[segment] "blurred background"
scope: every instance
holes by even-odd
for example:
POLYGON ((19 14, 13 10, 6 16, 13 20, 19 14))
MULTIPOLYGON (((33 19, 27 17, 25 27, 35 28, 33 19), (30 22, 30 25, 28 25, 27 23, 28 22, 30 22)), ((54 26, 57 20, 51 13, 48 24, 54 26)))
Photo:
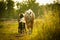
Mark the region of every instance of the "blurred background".
POLYGON ((23 40, 21 39, 26 40, 60 40, 59 36, 60 38, 60 19, 59 21, 60 17, 60 0, 0 0, 0 40, 6 40, 4 39, 9 40, 23 40), (21 13, 23 13, 27 10, 29 9, 33 9, 31 10, 35 13, 35 17, 34 24, 33 33, 31 35, 27 35, 22 38, 18 38, 20 37, 16 38, 15 36, 18 32, 18 16, 19 18, 18 14, 21 13), (5 39, 5 37, 6 37, 6 38, 5 39), (28 39, 28 37, 29 37, 29 38, 28 39))

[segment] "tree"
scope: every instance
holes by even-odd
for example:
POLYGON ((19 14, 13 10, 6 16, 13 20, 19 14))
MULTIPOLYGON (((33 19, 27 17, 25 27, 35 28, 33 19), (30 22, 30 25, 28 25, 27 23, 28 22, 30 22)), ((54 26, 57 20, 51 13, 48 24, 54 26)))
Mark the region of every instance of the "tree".
POLYGON ((6 3, 4 1, 0 1, 0 18, 1 18, 5 17, 6 11, 6 3))
POLYGON ((19 11, 18 9, 19 13, 23 13, 27 10, 30 9, 34 10, 33 11, 36 15, 37 16, 38 16, 39 6, 39 4, 34 2, 36 2, 36 0, 27 0, 29 1, 25 1, 21 3, 18 3, 19 11))
POLYGON ((13 18, 14 14, 14 7, 13 9, 14 5, 14 2, 11 0, 6 0, 7 4, 7 12, 8 18, 13 18))

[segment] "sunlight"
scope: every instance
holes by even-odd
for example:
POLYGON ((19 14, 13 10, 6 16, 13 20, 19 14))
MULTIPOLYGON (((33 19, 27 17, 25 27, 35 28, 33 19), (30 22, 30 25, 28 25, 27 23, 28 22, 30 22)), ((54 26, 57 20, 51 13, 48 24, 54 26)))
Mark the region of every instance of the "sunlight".
MULTIPOLYGON (((39 3, 39 5, 46 5, 48 2, 48 4, 53 3, 54 0, 36 0, 36 3, 39 3)), ((15 2, 19 2, 20 3, 24 1, 29 1, 27 0, 12 0, 15 2)), ((17 6, 13 7, 17 9, 17 6)))
MULTIPOLYGON (((36 2, 37 2, 41 5, 46 5, 48 2, 48 4, 53 3, 54 0, 36 0, 36 2)), ((28 0, 12 0, 15 2, 21 2, 26 1, 28 0)))
POLYGON ((15 2, 23 2, 23 0, 12 0, 15 2))
POLYGON ((41 5, 46 5, 48 2, 48 4, 53 3, 54 0, 36 0, 36 2, 37 2, 41 5))

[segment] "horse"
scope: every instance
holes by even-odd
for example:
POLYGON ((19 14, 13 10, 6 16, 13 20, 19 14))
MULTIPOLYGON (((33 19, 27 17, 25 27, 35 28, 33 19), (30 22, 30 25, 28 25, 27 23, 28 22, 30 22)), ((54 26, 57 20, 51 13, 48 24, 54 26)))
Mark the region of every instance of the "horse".
POLYGON ((28 31, 28 34, 31 34, 32 33, 33 25, 35 17, 35 16, 34 12, 30 9, 26 11, 24 15, 27 27, 28 31))

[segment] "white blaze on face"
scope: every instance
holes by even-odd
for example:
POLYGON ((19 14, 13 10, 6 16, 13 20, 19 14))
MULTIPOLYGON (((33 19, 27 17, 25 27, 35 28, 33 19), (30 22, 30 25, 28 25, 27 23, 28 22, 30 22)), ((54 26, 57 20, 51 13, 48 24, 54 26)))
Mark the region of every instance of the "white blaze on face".
POLYGON ((31 15, 29 11, 26 11, 25 15, 26 17, 27 22, 28 22, 32 19, 30 17, 31 15))
POLYGON ((32 18, 36 17, 35 16, 32 10, 30 9, 25 12, 26 21, 29 22, 33 19, 32 18))
POLYGON ((32 16, 32 14, 34 14, 32 10, 30 9, 26 11, 26 14, 30 16, 32 16))

